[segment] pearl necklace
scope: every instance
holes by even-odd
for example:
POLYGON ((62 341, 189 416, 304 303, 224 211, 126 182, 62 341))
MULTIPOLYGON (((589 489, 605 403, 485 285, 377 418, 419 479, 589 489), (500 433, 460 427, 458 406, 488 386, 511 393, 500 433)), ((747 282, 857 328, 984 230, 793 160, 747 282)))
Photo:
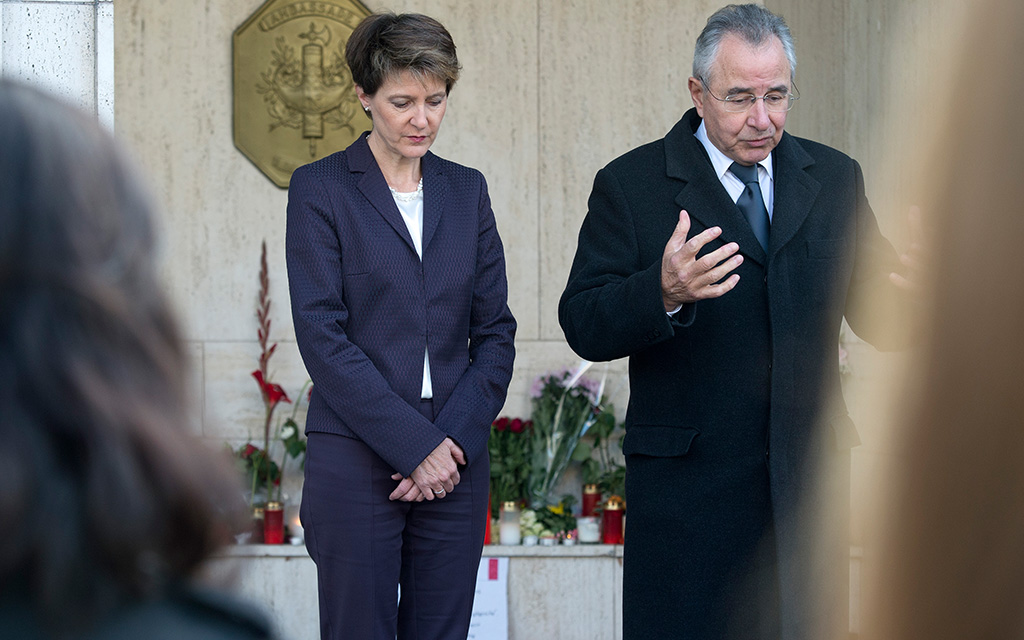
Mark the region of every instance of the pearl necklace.
POLYGON ((394 198, 399 201, 404 202, 411 202, 422 197, 423 191, 423 182, 421 177, 416 192, 400 192, 389 186, 394 198))

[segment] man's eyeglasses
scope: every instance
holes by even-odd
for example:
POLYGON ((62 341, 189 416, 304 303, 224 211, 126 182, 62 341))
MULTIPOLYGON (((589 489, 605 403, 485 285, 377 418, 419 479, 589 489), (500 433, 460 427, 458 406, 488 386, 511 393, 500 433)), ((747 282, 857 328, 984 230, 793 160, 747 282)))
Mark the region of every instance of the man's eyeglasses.
POLYGON ((776 91, 771 91, 760 97, 750 93, 744 93, 734 94, 721 98, 714 95, 703 78, 699 79, 709 95, 716 100, 723 103, 724 111, 735 113, 747 112, 758 100, 762 100, 767 111, 774 112, 786 112, 792 108, 795 100, 799 99, 799 93, 794 84, 793 88, 798 93, 784 93, 776 91))

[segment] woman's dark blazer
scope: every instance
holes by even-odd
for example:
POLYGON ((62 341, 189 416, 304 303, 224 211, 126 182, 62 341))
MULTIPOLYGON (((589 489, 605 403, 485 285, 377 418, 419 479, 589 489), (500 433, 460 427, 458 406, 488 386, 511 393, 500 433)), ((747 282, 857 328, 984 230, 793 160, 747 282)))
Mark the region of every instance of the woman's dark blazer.
POLYGON ((351 147, 294 171, 289 188, 286 249, 293 318, 300 353, 314 385, 306 423, 306 432, 324 432, 358 438, 405 477, 447 436, 463 449, 470 463, 485 453, 491 422, 503 406, 512 372, 516 323, 508 307, 504 256, 482 173, 427 153, 421 160, 424 194, 423 257, 417 255, 410 234, 363 134, 351 147), (429 352, 435 419, 432 424, 419 413, 425 347, 429 352))

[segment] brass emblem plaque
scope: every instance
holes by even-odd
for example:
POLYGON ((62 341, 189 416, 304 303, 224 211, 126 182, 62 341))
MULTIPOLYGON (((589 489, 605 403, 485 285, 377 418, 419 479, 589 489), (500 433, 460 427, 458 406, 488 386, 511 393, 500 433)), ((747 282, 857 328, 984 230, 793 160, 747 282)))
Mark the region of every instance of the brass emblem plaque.
POLYGON ((268 0, 233 33, 234 139, 236 147, 279 187, 286 188, 295 168, 347 147, 363 131, 369 128, 370 120, 363 112, 354 91, 352 78, 344 59, 344 49, 353 28, 372 12, 356 0, 268 0))

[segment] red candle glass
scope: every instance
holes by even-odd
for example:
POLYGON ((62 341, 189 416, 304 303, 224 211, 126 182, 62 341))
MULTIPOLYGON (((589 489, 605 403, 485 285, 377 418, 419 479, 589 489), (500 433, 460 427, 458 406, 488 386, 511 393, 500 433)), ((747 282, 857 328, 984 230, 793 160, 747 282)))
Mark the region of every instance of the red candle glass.
POLYGON ((251 535, 249 541, 250 544, 262 544, 264 535, 264 508, 261 506, 254 506, 252 510, 251 531, 251 535))
POLYGON ((264 544, 282 544, 284 540, 283 503, 272 501, 267 503, 264 513, 264 544))
POLYGON ((601 493, 597 484, 587 484, 583 486, 581 514, 584 518, 596 515, 597 506, 600 502, 601 498, 601 493))
POLYGON ((623 531, 624 502, 621 497, 612 495, 604 505, 602 519, 603 538, 602 539, 604 544, 623 544, 624 540, 623 531))
POLYGON ((492 525, 491 521, 492 517, 491 501, 490 494, 489 496, 487 506, 487 517, 485 529, 485 535, 484 544, 487 545, 491 544, 491 537, 492 525))

